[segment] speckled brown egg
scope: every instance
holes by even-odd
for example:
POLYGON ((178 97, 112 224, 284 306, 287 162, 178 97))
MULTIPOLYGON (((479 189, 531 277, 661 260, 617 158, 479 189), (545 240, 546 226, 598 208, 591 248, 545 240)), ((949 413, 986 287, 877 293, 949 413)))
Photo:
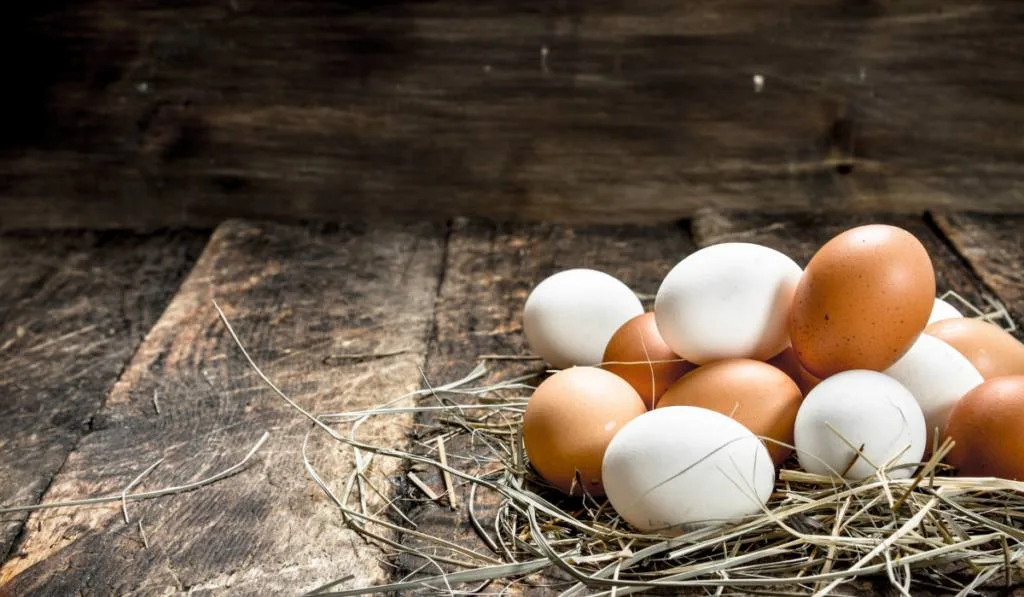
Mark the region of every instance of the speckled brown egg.
POLYGON ((783 351, 765 362, 781 370, 789 376, 795 382, 805 396, 812 389, 822 381, 807 371, 796 356, 795 352, 792 347, 788 347, 783 351))
POLYGON ((1007 375, 1024 375, 1024 344, 995 324, 973 318, 955 318, 936 322, 925 328, 925 333, 942 340, 964 355, 986 380, 1007 375))
POLYGON ((935 277, 931 261, 924 246, 910 233, 900 228, 887 225, 866 225, 847 230, 828 241, 810 260, 795 292, 789 327, 792 345, 799 360, 810 373, 821 379, 845 370, 860 369, 883 371, 897 361, 910 347, 926 325, 934 303, 935 277))
POLYGON ((563 492, 572 495, 604 495, 601 474, 604 453, 613 436, 629 421, 648 410, 632 386, 615 374, 596 367, 572 367, 555 373, 538 386, 529 400, 523 418, 522 432, 524 445, 531 464, 542 477, 563 492))
POLYGON ((1024 374, 994 378, 986 381, 968 392, 951 410, 945 433, 956 443, 947 456, 947 461, 956 468, 960 476, 992 476, 1024 481, 1024 435, 1021 431, 1024 420, 1024 374))
POLYGON ((697 366, 682 359, 670 349, 661 336, 656 325, 654 313, 649 312, 630 319, 617 330, 610 340, 604 352, 602 367, 627 381, 638 393, 645 402, 648 408, 653 408, 654 404, 670 385, 697 366))
MULTIPOLYGON (((745 426, 756 435, 792 446, 794 424, 803 396, 795 382, 783 371, 764 362, 747 359, 726 359, 704 365, 685 375, 670 387, 656 404, 658 408, 673 406, 693 406, 705 408, 727 415, 745 426)), ((775 464, 780 466, 791 453, 791 448, 767 440, 765 444, 775 464)))

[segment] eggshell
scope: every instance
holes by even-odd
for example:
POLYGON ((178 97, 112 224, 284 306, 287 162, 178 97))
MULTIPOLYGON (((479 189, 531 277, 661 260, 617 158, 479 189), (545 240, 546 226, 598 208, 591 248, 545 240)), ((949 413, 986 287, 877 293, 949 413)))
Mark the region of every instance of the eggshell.
POLYGON ((818 384, 821 380, 813 375, 803 367, 796 355, 792 347, 788 347, 783 351, 765 362, 785 372, 798 386, 803 394, 805 395, 818 384))
MULTIPOLYGON (((907 353, 884 373, 897 380, 910 391, 921 408, 925 417, 927 437, 926 452, 930 453, 932 446, 937 444, 932 439, 944 429, 951 409, 966 393, 984 381, 981 375, 966 357, 938 338, 922 334, 907 353)), ((938 443, 944 438, 940 437, 938 443)))
POLYGON ((924 331, 929 335, 941 339, 965 356, 986 380, 1007 375, 1024 375, 1024 344, 996 325, 979 319, 969 318, 961 318, 940 321, 928 326, 924 331))
POLYGON ((688 361, 699 364, 727 358, 750 358, 765 360, 779 353, 787 344, 787 318, 794 290, 802 272, 801 268, 787 256, 771 248, 749 243, 723 243, 704 248, 686 257, 671 270, 663 281, 656 296, 654 311, 658 328, 669 347, 688 361))
POLYGON ((910 347, 924 328, 934 305, 935 275, 925 247, 910 233, 897 227, 885 225, 867 225, 847 230, 827 242, 810 260, 795 292, 789 328, 792 345, 799 359, 810 373, 820 378, 851 369, 885 370, 898 360, 910 347))
POLYGON ((927 322, 929 325, 935 322, 950 319, 954 319, 963 317, 962 313, 946 301, 940 298, 935 298, 932 311, 927 322))
POLYGON ((573 367, 555 373, 538 386, 529 400, 523 418, 522 432, 525 449, 532 465, 543 478, 566 494, 581 495, 584 489, 591 495, 603 495, 604 491, 601 480, 601 466, 605 450, 614 435, 629 421, 647 411, 643 401, 629 384, 613 373, 594 367, 573 367), (585 488, 575 481, 577 470, 585 488))
POLYGON ((697 366, 682 359, 669 348, 660 335, 655 322, 654 313, 650 312, 632 318, 616 331, 605 349, 602 367, 626 380, 641 396, 650 409, 654 404, 670 385, 697 366))
POLYGON ((947 457, 947 462, 957 468, 958 474, 965 476, 1000 477, 1024 482, 1024 434, 1021 429, 1024 418, 1024 375, 1010 375, 987 380, 966 394, 951 411, 946 433, 956 443, 947 457))
POLYGON ((639 530, 676 534, 691 525, 735 520, 760 511, 773 491, 775 469, 763 443, 739 423, 720 413, 696 407, 675 406, 652 410, 629 422, 612 440, 605 454, 602 472, 608 499, 621 517, 639 530))
MULTIPOLYGON (((924 415, 911 393, 897 381, 882 373, 865 370, 849 370, 825 379, 807 395, 797 415, 794 432, 796 450, 801 467, 808 472, 826 475, 840 475, 847 479, 858 480, 874 474, 877 467, 890 466, 920 462, 925 449, 926 436, 924 415), (855 450, 861 447, 862 457, 855 450)), ((908 467, 888 472, 892 478, 909 477, 913 471, 908 467)))
POLYGON ((745 426, 757 436, 770 438, 786 445, 766 441, 765 445, 775 465, 781 465, 792 452, 788 446, 793 446, 793 427, 803 396, 795 382, 781 370, 764 362, 747 359, 728 359, 704 365, 684 376, 671 386, 658 402, 656 407, 691 406, 706 408, 728 416, 745 426))
POLYGON ((600 363, 604 350, 615 331, 628 320, 644 312, 638 297, 624 283, 605 273, 590 269, 564 270, 547 278, 535 287, 527 298, 524 309, 524 332, 530 349, 558 369, 577 365, 596 365, 600 363))

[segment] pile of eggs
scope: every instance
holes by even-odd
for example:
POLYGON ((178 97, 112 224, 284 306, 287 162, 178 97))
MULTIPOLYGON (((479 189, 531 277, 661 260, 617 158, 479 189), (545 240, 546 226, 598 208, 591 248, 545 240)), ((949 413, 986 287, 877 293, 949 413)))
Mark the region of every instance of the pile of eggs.
POLYGON ((962 475, 1024 479, 1024 345, 995 324, 961 315, 954 307, 936 297, 935 272, 925 247, 909 232, 886 224, 851 228, 823 244, 804 269, 781 252, 757 244, 733 242, 709 246, 686 257, 667 273, 656 295, 653 311, 647 313, 632 290, 611 275, 589 269, 564 270, 546 279, 532 290, 524 307, 524 333, 531 349, 559 370, 542 382, 531 396, 523 418, 523 441, 531 466, 550 484, 569 495, 604 495, 623 519, 641 531, 671 533, 696 525, 735 520, 761 511, 773 491, 777 470, 794 454, 803 471, 855 480, 882 474, 891 478, 908 477, 947 436, 956 443, 945 459, 962 475))

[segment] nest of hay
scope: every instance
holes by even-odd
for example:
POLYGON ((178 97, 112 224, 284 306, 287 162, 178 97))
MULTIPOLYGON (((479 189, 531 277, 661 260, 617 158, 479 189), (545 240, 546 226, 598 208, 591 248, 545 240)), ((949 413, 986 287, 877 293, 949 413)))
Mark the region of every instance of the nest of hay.
POLYGON ((356 466, 337 493, 312 464, 303 447, 305 469, 338 508, 348 527, 414 566, 405 579, 383 586, 341 588, 344 578, 312 591, 310 595, 434 592, 444 594, 498 592, 520 583, 526 591, 543 584, 549 593, 561 595, 624 595, 641 592, 709 594, 834 595, 858 593, 851 582, 867 577, 889 582, 896 592, 909 596, 926 587, 968 596, 983 587, 1011 587, 1024 566, 1024 483, 1002 479, 954 477, 941 461, 952 443, 935 446, 930 460, 919 465, 913 478, 892 478, 890 468, 880 467, 874 476, 855 483, 783 467, 771 497, 761 513, 730 524, 695 528, 677 536, 639 533, 621 520, 606 501, 588 496, 568 498, 550 487, 528 466, 521 440, 521 422, 528 398, 543 371, 503 380, 489 379, 485 359, 465 378, 402 396, 371 410, 315 416, 282 393, 250 359, 250 364, 272 389, 315 424, 310 433, 323 432, 353 451, 356 466), (367 470, 382 459, 398 459, 408 472, 412 490, 435 507, 459 508, 453 519, 469 522, 480 541, 470 546, 421 531, 392 500, 375 512, 367 507, 367 495, 380 490, 368 484, 367 470), (409 450, 364 442, 359 436, 359 425, 372 418, 406 416, 414 412, 424 425, 409 450), (445 488, 442 492, 424 482, 416 471, 438 472, 445 488), (445 447, 471 447, 471 456, 445 447))

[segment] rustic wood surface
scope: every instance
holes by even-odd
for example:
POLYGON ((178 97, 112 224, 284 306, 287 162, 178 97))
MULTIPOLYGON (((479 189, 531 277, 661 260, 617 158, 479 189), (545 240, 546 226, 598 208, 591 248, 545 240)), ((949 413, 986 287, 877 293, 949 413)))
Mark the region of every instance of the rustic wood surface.
MULTIPOLYGON (((36 419, 24 419, 29 431, 63 426, 74 437, 56 448, 63 463, 42 499, 47 502, 98 494, 117 494, 148 465, 166 458, 138 487, 145 490, 192 481, 236 463, 265 429, 272 437, 242 474, 187 494, 128 504, 132 524, 124 524, 119 504, 36 512, 0 572, 0 585, 13 595, 237 595, 296 594, 330 580, 353 575, 341 589, 395 581, 424 563, 411 558, 390 559, 343 527, 338 511, 303 472, 299 445, 310 425, 265 388, 246 365, 216 317, 210 301, 216 296, 257 361, 296 400, 317 413, 365 408, 421 386, 420 370, 432 386, 465 376, 484 354, 528 355, 520 325, 521 308, 530 289, 550 273, 573 266, 601 268, 628 283, 650 303, 665 272, 696 247, 735 239, 778 247, 802 264, 832 235, 857 223, 886 222, 906 227, 925 243, 935 263, 939 290, 953 289, 974 302, 987 292, 998 294, 1011 309, 1019 309, 1019 233, 1012 220, 976 216, 760 215, 703 208, 691 222, 647 227, 506 223, 457 219, 451 226, 379 224, 373 228, 228 222, 219 228, 192 271, 128 364, 81 374, 83 380, 105 374, 92 407, 66 419, 90 424, 56 423, 45 411, 77 389, 40 376, 36 419)), ((0 319, 7 352, 30 349, 13 324, 20 316, 50 327, 26 327, 34 334, 57 336, 90 327, 99 313, 138 338, 159 313, 153 288, 162 286, 167 298, 179 282, 168 262, 187 263, 204 236, 164 232, 174 248, 130 235, 81 236, 86 239, 136 239, 78 241, 103 258, 107 269, 90 282, 80 279, 85 261, 50 261, 46 254, 85 250, 75 243, 57 244, 28 235, 0 236, 0 268, 11 282, 0 284, 0 305, 17 305, 0 319), (122 303, 98 299, 100 281, 107 280, 122 303), (67 317, 45 320, 57 301, 66 305, 67 317), (14 237, 22 254, 5 248, 14 237)), ((373 480, 425 531, 486 553, 487 548, 468 525, 466 486, 457 482, 459 508, 451 512, 445 500, 431 501, 402 477, 403 469, 379 459, 373 480)), ((360 432, 377 443, 411 442, 425 452, 432 444, 425 417, 365 424, 360 432)), ((311 445, 313 462, 337 491, 352 468, 352 456, 317 433, 311 445)), ((86 365, 71 360, 107 336, 90 341, 68 340, 47 355, 73 373, 86 365)), ((508 590, 518 594, 554 594, 568 579, 552 573, 515 584, 508 590)), ((489 381, 543 369, 539 362, 488 360, 489 381)), ((895 595, 885 579, 846 587, 860 594, 895 595)), ((450 458, 470 458, 480 447, 453 441, 446 446, 450 458)), ((436 469, 412 469, 439 494, 445 487, 436 469)), ((484 518, 497 502, 495 497, 480 491, 476 510, 484 518)), ((37 361, 31 356, 19 370, 30 370, 37 361)))
MULTIPOLYGON (((529 355, 521 329, 521 310, 530 289, 550 274, 572 267, 594 267, 615 275, 640 294, 652 297, 668 269, 693 249, 685 230, 674 225, 641 228, 621 227, 570 227, 555 225, 490 225, 486 223, 459 221, 449 236, 448 257, 437 305, 434 336, 428 352, 426 373, 435 384, 460 378, 474 368, 480 355, 529 355)), ((469 496, 465 483, 458 484, 461 509, 453 514, 443 505, 425 503, 420 492, 411 493, 416 505, 412 516, 421 531, 487 552, 487 547, 470 526, 466 506, 469 496)), ((543 371, 543 362, 488 361, 489 381, 504 380, 526 372, 543 371)), ((544 595, 560 593, 558 586, 567 579, 557 576, 546 576, 513 586, 515 594, 544 595)), ((496 496, 482 491, 477 494, 476 510, 484 522, 497 502, 496 496)), ((486 448, 465 442, 452 442, 448 453, 487 456, 486 448)), ((419 474, 441 493, 442 481, 435 470, 424 469, 419 474)), ((398 579, 424 563, 410 558, 396 574, 398 579)), ((499 582, 486 590, 497 591, 502 587, 499 582)), ((428 568, 423 574, 436 573, 428 568)))
POLYGON ((949 240, 994 293, 1002 301, 1017 325, 1015 336, 1024 340, 1024 217, 992 217, 976 214, 936 214, 934 220, 949 240))
POLYGON ((483 215, 503 219, 666 223, 708 204, 724 208, 920 211, 937 208, 1024 212, 1019 181, 1024 154, 1018 133, 1024 123, 1017 90, 1024 37, 1018 34, 1024 6, 1015 0, 911 0, 895 3, 824 0, 680 2, 668 0, 479 2, 464 0, 348 2, 199 0, 183 4, 85 0, 17 4, 1 20, 7 95, 17 108, 3 112, 0 170, 0 210, 5 227, 213 225, 223 216, 344 218, 383 214, 443 220, 451 215, 483 215), (23 56, 42 61, 45 68, 30 66, 23 56))
MULTIPOLYGON (((37 502, 82 436, 93 431, 93 417, 108 392, 198 256, 208 235, 201 232, 182 231, 143 236, 121 233, 54 233, 27 235, 0 235, 0 505, 32 504, 37 502)), ((20 555, 15 541, 28 514, 0 515, 0 562, 20 555)))
MULTIPOLYGON (((311 425, 272 394, 246 365, 218 319, 210 300, 217 298, 255 358, 287 393, 314 412, 360 409, 418 387, 442 260, 444 230, 429 225, 397 230, 382 226, 366 230, 227 223, 219 227, 193 270, 109 394, 89 433, 81 441, 42 499, 49 502, 99 494, 119 494, 139 473, 163 457, 167 460, 139 484, 140 491, 194 481, 237 463, 266 430, 271 438, 243 473, 187 494, 128 504, 132 524, 124 524, 119 504, 37 512, 30 517, 21 547, 24 557, 7 561, 1 572, 14 595, 293 595, 349 573, 369 583, 385 580, 379 549, 360 540, 342 525, 338 512, 304 472, 300 446, 311 425), (346 360, 343 354, 391 352, 405 352, 372 360, 346 360), (151 400, 159 395, 159 413, 151 400)), ((314 433, 310 458, 337 492, 351 469, 352 454, 314 433)), ((401 442, 409 426, 370 422, 359 433, 383 443, 401 442)), ((381 462, 373 479, 385 491, 396 466, 381 462)))

